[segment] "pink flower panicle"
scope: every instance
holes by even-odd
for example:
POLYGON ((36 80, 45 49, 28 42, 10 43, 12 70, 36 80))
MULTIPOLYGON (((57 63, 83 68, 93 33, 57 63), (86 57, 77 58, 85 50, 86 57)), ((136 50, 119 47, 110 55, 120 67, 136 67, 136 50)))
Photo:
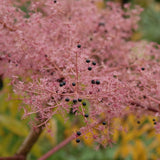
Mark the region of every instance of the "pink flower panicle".
POLYGON ((113 142, 111 138, 115 127, 112 123, 112 120, 117 117, 123 117, 130 113, 135 113, 138 117, 142 114, 157 114, 159 111, 160 95, 159 82, 160 76, 159 72, 160 68, 158 63, 160 59, 159 52, 160 45, 154 43, 138 42, 131 42, 132 31, 137 29, 137 24, 142 9, 137 6, 131 10, 128 4, 123 11, 118 3, 106 3, 106 9, 99 9, 96 4, 86 0, 76 1, 71 0, 67 1, 63 0, 55 2, 53 0, 39 1, 32 1, 29 10, 29 18, 24 18, 24 13, 19 9, 13 6, 10 0, 1 0, 0 5, 0 73, 11 79, 11 84, 14 88, 14 92, 23 98, 24 117, 34 114, 38 116, 42 123, 37 126, 45 124, 56 114, 60 114, 66 118, 70 112, 79 117, 83 117, 84 125, 80 130, 83 135, 87 130, 93 133, 93 136, 96 141, 104 146, 113 142))

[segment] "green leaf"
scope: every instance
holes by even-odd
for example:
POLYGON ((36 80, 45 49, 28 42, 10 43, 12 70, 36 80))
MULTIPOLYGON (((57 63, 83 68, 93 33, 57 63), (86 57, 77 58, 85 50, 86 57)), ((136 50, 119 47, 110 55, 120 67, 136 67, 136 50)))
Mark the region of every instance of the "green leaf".
POLYGON ((27 136, 29 131, 28 130, 27 126, 26 126, 17 120, 10 117, 6 115, 0 115, 0 126, 2 126, 6 128, 10 131, 19 136, 27 136))

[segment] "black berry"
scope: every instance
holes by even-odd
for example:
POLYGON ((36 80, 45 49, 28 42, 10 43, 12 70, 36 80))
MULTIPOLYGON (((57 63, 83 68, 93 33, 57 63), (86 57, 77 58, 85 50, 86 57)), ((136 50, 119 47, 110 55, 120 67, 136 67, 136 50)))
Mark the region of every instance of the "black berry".
POLYGON ((77 135, 80 136, 81 134, 81 132, 79 131, 77 131, 77 135))
POLYGON ((86 63, 90 63, 90 60, 88 59, 87 58, 86 63))
POLYGON ((146 96, 144 94, 143 98, 146 99, 146 96))
POLYGON ((62 81, 59 85, 61 88, 63 86, 63 82, 62 81))
POLYGON ((158 124, 156 123, 158 122, 154 122, 154 125, 158 124))
POLYGON ((85 106, 86 106, 86 102, 83 102, 82 105, 85 106))
POLYGON ((144 71, 146 69, 143 67, 140 69, 144 71))
POLYGON ((96 83, 95 80, 91 80, 91 83, 94 84, 96 83))
POLYGON ((77 48, 81 48, 81 45, 79 44, 78 43, 77 48))
POLYGON ((76 99, 73 99, 73 102, 74 104, 78 102, 77 101, 76 99))
POLYGON ((64 86, 66 83, 65 81, 62 82, 64 86))
POLYGON ((100 81, 98 80, 96 80, 96 84, 99 85, 100 83, 100 81))
POLYGON ((97 25, 100 26, 105 26, 105 23, 101 22, 97 25))
POLYGON ((55 3, 58 1, 54 0, 54 4, 55 3))
POLYGON ((67 98, 65 100, 66 102, 70 102, 68 101, 71 99, 67 98))
POLYGON ((77 84, 73 82, 72 85, 73 86, 75 86, 77 84))
POLYGON ((80 139, 76 139, 76 143, 79 143, 80 141, 80 139))
POLYGON ((83 100, 80 98, 78 98, 78 101, 81 102, 83 100))
POLYGON ((138 124, 140 124, 140 121, 137 121, 138 124))
POLYGON ((155 121, 155 119, 152 120, 155 121))
POLYGON ((106 122, 102 122, 103 125, 106 125, 106 122))
POLYGON ((92 69, 92 67, 88 67, 88 70, 91 71, 92 69))
POLYGON ((96 65, 96 62, 92 62, 92 65, 96 65))
POLYGON ((90 116, 87 114, 84 115, 86 118, 90 116))

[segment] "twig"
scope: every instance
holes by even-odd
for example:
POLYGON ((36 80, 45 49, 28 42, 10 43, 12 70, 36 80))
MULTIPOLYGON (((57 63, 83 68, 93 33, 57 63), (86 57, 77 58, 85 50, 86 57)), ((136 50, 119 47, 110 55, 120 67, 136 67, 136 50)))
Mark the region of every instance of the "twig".
POLYGON ((38 159, 41 160, 45 160, 57 151, 66 145, 70 142, 76 137, 75 134, 72 134, 72 135, 63 141, 55 147, 45 154, 40 158, 38 159))

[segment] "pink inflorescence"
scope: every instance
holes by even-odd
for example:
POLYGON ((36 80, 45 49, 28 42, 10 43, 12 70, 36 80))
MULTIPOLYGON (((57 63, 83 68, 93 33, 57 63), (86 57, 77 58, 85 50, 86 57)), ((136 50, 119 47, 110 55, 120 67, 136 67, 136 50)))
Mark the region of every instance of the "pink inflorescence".
POLYGON ((108 138, 108 143, 112 141, 110 137, 112 133, 112 119, 118 117, 122 117, 129 113, 133 113, 139 115, 143 113, 150 114, 154 113, 158 116, 160 100, 160 86, 159 82, 160 76, 159 72, 160 68, 159 64, 160 58, 159 50, 160 46, 154 43, 138 42, 131 42, 131 38, 133 31, 137 29, 137 24, 142 9, 138 7, 131 9, 128 4, 122 10, 119 4, 110 2, 105 4, 105 9, 99 9, 97 6, 98 1, 82 0, 78 1, 70 0, 62 0, 58 1, 48 0, 33 1, 28 9, 29 11, 29 18, 24 18, 26 14, 18 8, 18 4, 13 6, 13 1, 9 0, 1 0, 0 5, 0 75, 11 78, 11 84, 14 88, 14 92, 23 97, 24 109, 24 116, 28 116, 32 114, 38 114, 38 118, 42 122, 39 126, 45 124, 56 114, 66 115, 72 113, 76 116, 82 116, 86 124, 81 129, 80 133, 84 133, 86 129, 96 128, 96 130, 103 131, 107 128, 107 132, 98 132, 100 135, 93 135, 97 141, 105 146, 107 142, 104 145, 104 139, 108 138))

